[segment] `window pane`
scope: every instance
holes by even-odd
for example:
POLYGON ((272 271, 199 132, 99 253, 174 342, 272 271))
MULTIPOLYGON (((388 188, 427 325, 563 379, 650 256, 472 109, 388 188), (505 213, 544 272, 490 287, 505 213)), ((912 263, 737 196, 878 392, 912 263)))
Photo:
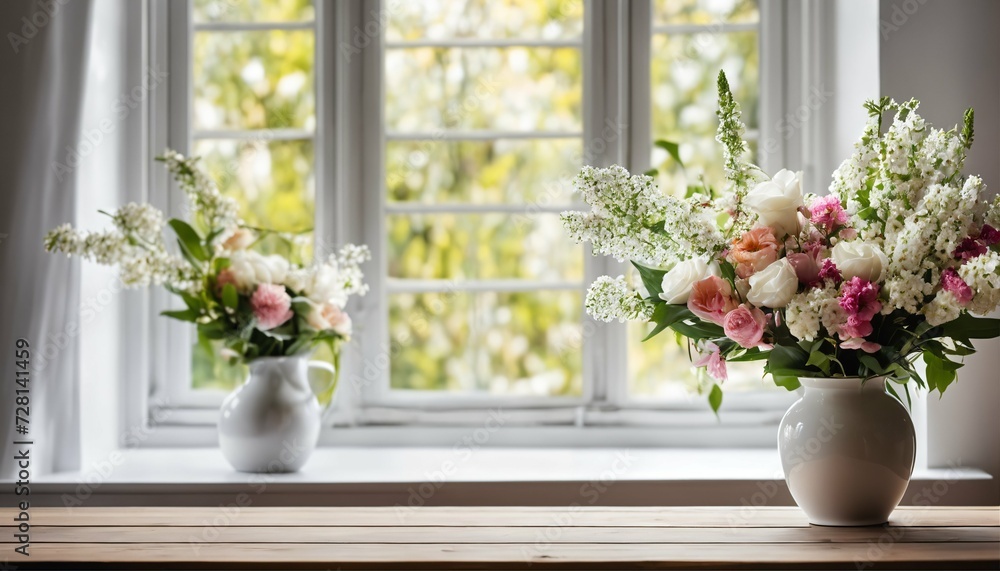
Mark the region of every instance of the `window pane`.
POLYGON ((508 279, 514 278, 557 281, 582 280, 583 268, 583 248, 569 239, 556 214, 444 214, 410 215, 395 214, 387 217, 389 276, 416 279, 508 279))
POLYGON ((194 82, 193 118, 195 129, 232 129, 297 128, 314 129, 315 122, 314 73, 314 33, 308 30, 284 31, 277 30, 245 32, 196 32, 194 39, 194 82))
MULTIPOLYGON (((758 34, 754 31, 738 33, 659 35, 653 37, 653 59, 651 67, 653 130, 654 138, 678 142, 688 175, 686 179, 674 168, 668 169, 661 178, 661 184, 668 192, 683 193, 687 183, 696 183, 698 175, 704 174, 707 182, 717 187, 723 184, 722 146, 714 139, 718 124, 716 79, 720 69, 725 70, 735 97, 741 106, 743 120, 751 130, 758 127, 759 79, 758 34)), ((666 158, 666 153, 656 148, 651 163, 658 167, 666 158)))
POLYGON ((579 48, 420 48, 387 50, 385 62, 386 129, 390 131, 425 131, 486 129, 507 131, 558 130, 578 131, 582 129, 581 113, 582 97, 582 56, 579 48))
POLYGON ((387 192, 389 202, 500 204, 525 204, 526 213, 541 207, 570 204, 573 178, 581 167, 582 141, 576 138, 569 139, 472 141, 448 142, 438 140, 420 141, 389 141, 386 147, 387 192))
POLYGON ((756 0, 656 0, 654 4, 654 13, 655 22, 659 24, 698 24, 707 25, 723 22, 757 22, 759 18, 759 12, 756 0))
POLYGON ((525 38, 532 39, 563 39, 578 38, 582 35, 583 23, 583 0, 409 0, 390 3, 385 9, 389 23, 386 32, 387 41, 466 38, 485 39, 525 38))
POLYGON ((310 21, 314 19, 314 9, 312 0, 193 0, 193 15, 195 23, 216 22, 281 22, 310 21))
POLYGON ((582 293, 574 291, 536 291, 520 293, 476 293, 452 292, 429 294, 398 294, 390 296, 390 338, 394 344, 391 363, 391 388, 488 393, 502 395, 580 395, 582 390, 581 323, 582 293))
POLYGON ((223 193, 236 199, 240 207, 240 214, 249 225, 283 232, 300 233, 291 245, 288 240, 275 236, 262 241, 259 250, 290 255, 295 259, 308 259, 311 248, 311 230, 314 225, 314 153, 312 141, 273 141, 262 140, 201 140, 195 144, 195 154, 202 156, 205 167, 223 193))

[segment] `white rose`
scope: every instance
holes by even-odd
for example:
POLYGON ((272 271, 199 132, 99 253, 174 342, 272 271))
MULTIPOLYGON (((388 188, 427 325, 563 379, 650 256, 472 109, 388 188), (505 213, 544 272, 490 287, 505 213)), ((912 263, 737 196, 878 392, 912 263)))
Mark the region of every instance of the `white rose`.
POLYGON ((247 292, 252 290, 260 283, 280 284, 283 282, 288 271, 288 261, 278 255, 264 256, 254 251, 235 251, 230 256, 230 271, 238 291, 247 292))
POLYGON ((761 224, 773 228, 779 239, 785 235, 796 234, 801 230, 798 208, 804 205, 801 187, 801 171, 794 173, 786 169, 781 169, 770 181, 762 182, 749 192, 745 198, 745 204, 758 215, 761 224))
POLYGON ((306 280, 302 293, 312 301, 321 304, 329 303, 339 306, 346 305, 347 297, 340 279, 338 270, 328 265, 320 265, 314 269, 311 276, 306 280))
POLYGON ((746 296, 748 301, 758 307, 779 308, 785 307, 796 293, 798 288, 799 282, 796 272, 787 259, 783 258, 751 276, 749 280, 750 288, 746 296))
POLYGON ((855 277, 859 277, 873 283, 881 282, 884 271, 888 264, 888 259, 878 246, 859 240, 838 242, 832 250, 831 257, 845 280, 855 277))
POLYGON ((695 258, 677 263, 673 268, 664 274, 661 283, 662 292, 658 296, 669 304, 687 304, 693 284, 711 275, 719 276, 721 272, 718 263, 714 262, 710 264, 701 258, 695 258))

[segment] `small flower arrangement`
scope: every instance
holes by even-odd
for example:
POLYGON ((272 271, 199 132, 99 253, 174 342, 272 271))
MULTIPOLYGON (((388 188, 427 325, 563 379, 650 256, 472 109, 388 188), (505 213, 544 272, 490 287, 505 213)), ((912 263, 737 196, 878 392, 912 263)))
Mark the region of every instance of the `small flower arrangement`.
MULTIPOLYGON (((574 184, 591 211, 562 213, 563 224, 575 241, 592 243, 594 252, 633 262, 642 283, 634 290, 624 276, 597 278, 587 293, 585 308, 596 320, 646 320, 654 326, 647 339, 669 328, 687 339, 700 356, 695 362, 714 380, 708 395, 712 409, 719 410, 728 362, 763 360, 775 383, 792 391, 801 377, 887 377, 901 384, 912 379, 920 386, 943 392, 955 379, 963 357, 974 352, 973 339, 1000 337, 1000 320, 974 317, 992 312, 1000 303, 1000 197, 989 203, 981 178, 961 175, 962 164, 973 139, 973 111, 967 110, 963 126, 948 131, 932 128, 916 112, 917 100, 897 103, 886 98, 866 103, 870 118, 853 155, 836 170, 827 195, 802 194, 800 173, 782 170, 771 177, 744 159, 748 149, 738 103, 734 100, 724 73, 719 73, 719 142, 723 144, 726 175, 731 192, 719 193, 704 184, 689 188, 685 199, 660 194, 649 175, 631 175, 623 167, 583 168, 574 184), (914 363, 920 355, 927 366, 922 377, 914 363), (883 133, 883 116, 895 115, 883 133)), ((679 161, 675 143, 661 142, 664 147, 679 161)))
POLYGON ((165 316, 196 324, 200 342, 222 341, 224 354, 234 363, 265 357, 293 356, 308 353, 319 343, 328 343, 336 361, 339 356, 339 344, 351 338, 352 322, 344 308, 350 296, 367 293, 360 264, 371 257, 366 246, 345 245, 337 254, 304 266, 292 263, 282 256, 260 254, 252 248, 269 231, 251 228, 237 216, 236 202, 220 193, 213 181, 197 165, 198 157, 188 158, 168 149, 158 160, 163 161, 187 197, 191 215, 191 223, 176 218, 167 220, 161 211, 148 204, 129 203, 111 214, 112 227, 96 232, 78 230, 67 224, 50 231, 45 239, 45 250, 76 256, 104 265, 118 266, 123 284, 131 288, 161 285, 181 298, 187 308, 161 312, 165 316), (169 251, 163 231, 168 224, 177 238, 177 253, 169 251))

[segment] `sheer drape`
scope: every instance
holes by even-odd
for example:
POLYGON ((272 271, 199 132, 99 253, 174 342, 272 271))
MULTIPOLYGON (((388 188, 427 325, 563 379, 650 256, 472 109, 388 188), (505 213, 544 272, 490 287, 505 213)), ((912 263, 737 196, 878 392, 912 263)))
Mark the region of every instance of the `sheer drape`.
POLYGON ((0 269, 0 370, 2 374, 0 393, 3 452, 0 464, 2 478, 15 475, 13 439, 26 438, 34 442, 31 452, 32 475, 80 468, 78 343, 79 289, 79 263, 45 253, 41 244, 46 230, 75 219, 76 178, 72 174, 73 152, 79 152, 84 80, 87 70, 87 38, 92 3, 88 0, 35 2, 24 0, 5 0, 0 3, 0 30, 5 36, 0 50, 0 114, 3 118, 0 142, 0 269), (31 345, 30 430, 26 436, 15 433, 15 339, 26 338, 31 345))

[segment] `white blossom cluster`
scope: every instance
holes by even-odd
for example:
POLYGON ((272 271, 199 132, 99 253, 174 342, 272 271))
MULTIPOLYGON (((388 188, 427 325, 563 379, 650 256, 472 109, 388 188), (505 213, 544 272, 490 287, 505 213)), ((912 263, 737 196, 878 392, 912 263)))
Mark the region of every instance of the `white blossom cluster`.
MULTIPOLYGON (((1000 222, 1000 199, 989 205, 985 200, 985 186, 979 177, 962 178, 960 174, 971 139, 971 115, 967 115, 965 129, 942 130, 930 127, 916 112, 920 102, 912 100, 900 104, 887 99, 869 106, 871 117, 853 155, 835 171, 830 191, 844 202, 861 239, 879 246, 888 256, 883 289, 887 302, 883 304, 883 314, 899 308, 913 314, 923 313, 933 325, 956 318, 963 308, 954 295, 940 290, 941 271, 959 265, 954 252, 982 224, 1000 222), (880 135, 882 113, 895 110, 894 119, 884 135, 880 135)), ((975 284, 966 280, 975 293, 970 311, 997 305, 990 301, 999 295, 986 277, 975 284)), ((984 262, 973 260, 975 264, 974 269, 984 262)))
POLYGON ((1000 254, 996 251, 990 251, 983 255, 973 258, 961 266, 958 270, 959 275, 975 293, 967 309, 973 313, 984 315, 990 313, 1000 307, 1000 254))
POLYGON ((594 281, 588 290, 585 300, 585 307, 588 313, 596 319, 604 322, 619 321, 645 321, 650 319, 652 315, 652 307, 643 301, 637 291, 631 288, 622 274, 616 278, 608 276, 601 276, 594 281))
POLYGON ((625 168, 616 165, 609 168, 584 167, 575 180, 575 188, 591 208, 590 212, 563 212, 561 219, 570 236, 578 242, 592 242, 595 253, 610 255, 620 261, 631 260, 653 267, 667 267, 677 262, 721 249, 724 241, 713 219, 713 212, 692 201, 666 196, 658 191, 652 178, 642 175, 631 176, 625 168))
POLYGON ((160 232, 163 224, 162 214, 147 205, 128 204, 111 215, 115 225, 114 229, 97 232, 80 231, 67 224, 61 225, 47 234, 44 244, 47 251, 64 253, 70 256, 75 255, 102 265, 119 266, 120 278, 124 286, 131 288, 168 284, 179 289, 191 289, 197 273, 185 259, 166 251, 160 232))
POLYGON ((812 341, 816 339, 820 332, 821 325, 831 334, 836 331, 838 324, 844 323, 845 315, 838 302, 839 291, 837 286, 828 282, 824 287, 810 288, 793 296, 785 309, 785 317, 790 333, 799 340, 812 341))
POLYGON ((170 149, 166 149, 161 159, 187 196, 193 215, 200 218, 207 228, 228 228, 239 224, 237 203, 230 197, 222 195, 214 181, 196 166, 197 158, 185 158, 182 154, 170 149))

